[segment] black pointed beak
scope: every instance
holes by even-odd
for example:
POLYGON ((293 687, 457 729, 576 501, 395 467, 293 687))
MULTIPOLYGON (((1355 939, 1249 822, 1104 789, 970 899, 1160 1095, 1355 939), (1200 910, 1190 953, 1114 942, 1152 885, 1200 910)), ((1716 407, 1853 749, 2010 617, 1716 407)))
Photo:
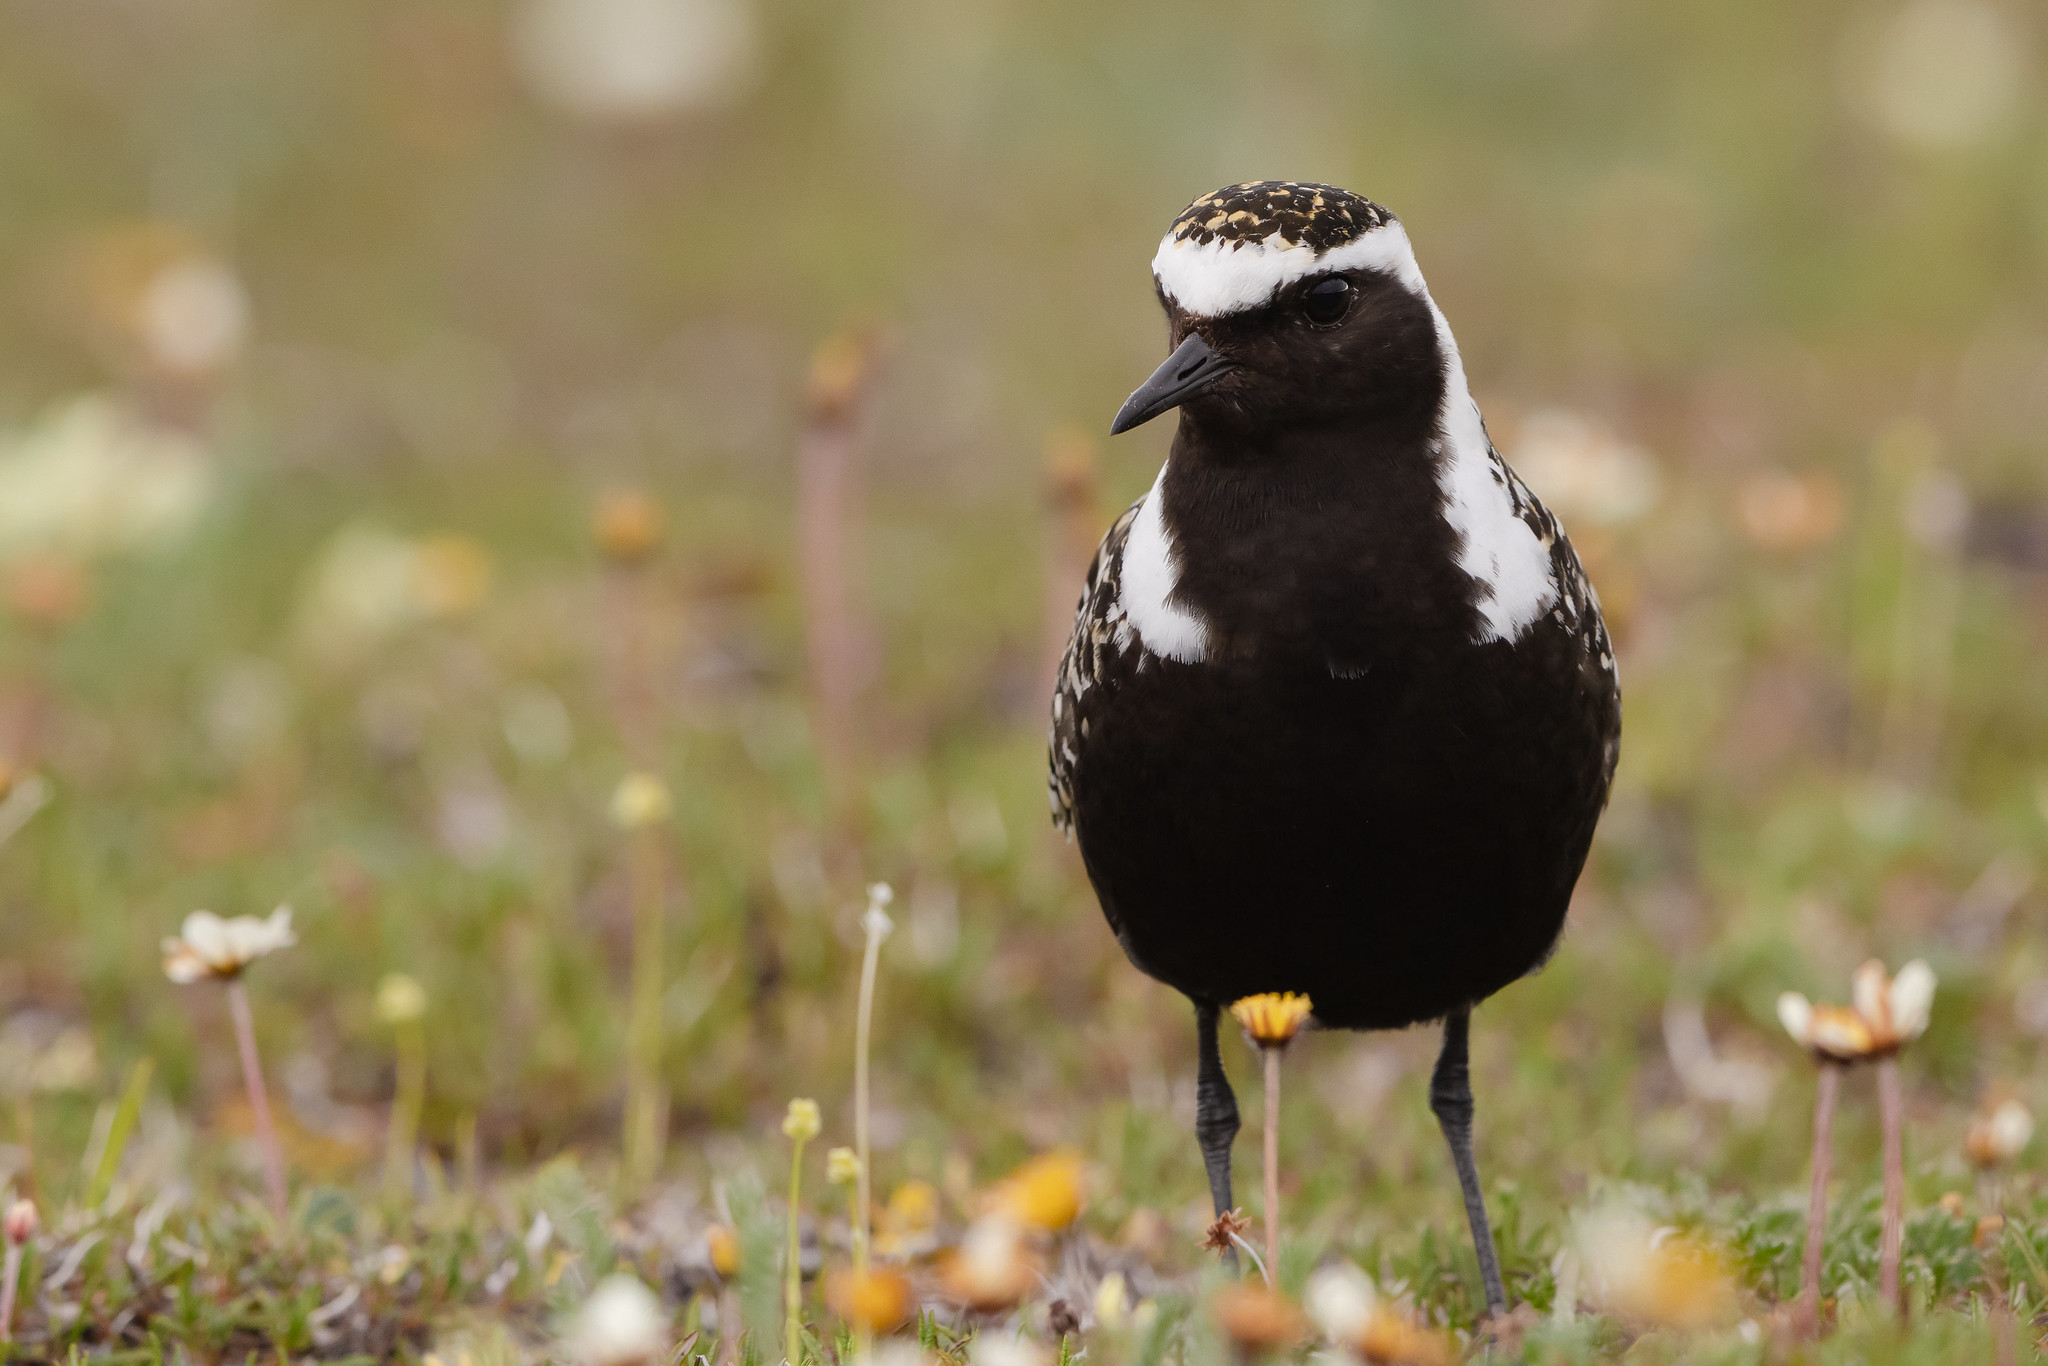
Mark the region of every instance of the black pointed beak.
POLYGON ((1121 434, 1177 406, 1205 390, 1236 366, 1213 350, 1199 334, 1191 332, 1165 362, 1127 400, 1112 422, 1111 435, 1121 434))

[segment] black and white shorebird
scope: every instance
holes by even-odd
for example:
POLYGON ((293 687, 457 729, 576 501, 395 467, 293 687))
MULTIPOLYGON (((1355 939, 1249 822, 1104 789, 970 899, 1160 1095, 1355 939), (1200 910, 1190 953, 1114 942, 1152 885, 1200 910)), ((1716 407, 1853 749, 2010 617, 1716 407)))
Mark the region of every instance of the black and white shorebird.
POLYGON ((1445 1021, 1430 1097, 1456 1166, 1491 1315, 1505 1299, 1472 1153, 1468 1037, 1471 1008, 1542 963, 1555 945, 1615 768, 1621 719, 1616 665, 1597 601, 1561 528, 1492 447, 1446 320, 1429 295, 1401 221, 1380 206, 1330 185, 1259 181, 1203 195, 1178 216, 1152 261, 1172 353, 1116 415, 1115 434, 1179 407, 1179 429, 1153 487, 1114 523, 1094 557, 1052 703, 1050 791, 1055 821, 1075 836, 1110 926, 1134 965, 1192 998, 1198 1019, 1198 1136, 1218 1214, 1231 1207, 1230 1150, 1240 1121, 1216 1040, 1219 1011, 1245 995, 1305 992, 1322 1027, 1382 1030, 1445 1021))

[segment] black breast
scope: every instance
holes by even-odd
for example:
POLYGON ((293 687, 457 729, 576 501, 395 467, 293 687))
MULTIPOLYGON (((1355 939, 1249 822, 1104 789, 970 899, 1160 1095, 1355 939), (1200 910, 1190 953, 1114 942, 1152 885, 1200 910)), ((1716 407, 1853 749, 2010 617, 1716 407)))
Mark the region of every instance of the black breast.
POLYGON ((1474 585, 1429 538, 1450 535, 1438 512, 1421 518, 1397 507, 1325 509, 1355 533, 1317 551, 1314 529, 1290 513, 1286 548, 1188 546, 1190 573, 1215 577, 1204 600, 1221 605, 1207 657, 1183 664, 1148 653, 1122 613, 1121 567, 1136 507, 1109 531, 1092 566, 1053 705, 1050 784, 1055 821, 1074 832, 1110 924, 1135 965, 1199 1000, 1223 1003, 1263 990, 1307 991, 1325 1025, 1391 1028, 1474 1003, 1538 965, 1554 945, 1614 770, 1620 709, 1610 644, 1575 554, 1542 506, 1513 480, 1520 511, 1551 547, 1558 602, 1512 641, 1475 642, 1474 585), (1367 534, 1378 519, 1411 539, 1391 542, 1367 534))

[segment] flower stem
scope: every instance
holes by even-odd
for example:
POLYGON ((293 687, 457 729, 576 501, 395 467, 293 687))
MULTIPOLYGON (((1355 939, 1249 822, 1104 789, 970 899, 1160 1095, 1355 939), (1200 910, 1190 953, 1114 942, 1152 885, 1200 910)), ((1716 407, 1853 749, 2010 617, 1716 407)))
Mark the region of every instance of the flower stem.
POLYGON ((287 1189, 281 1152, 273 1123, 254 1032, 252 1015, 244 982, 237 976, 227 982, 227 992, 247 1091, 258 1141, 263 1156, 269 1200, 274 1215, 281 1225, 287 1217, 287 1189))
POLYGON ((785 1350, 789 1366, 801 1366, 801 1250, 799 1210, 804 1139, 793 1139, 787 1222, 787 1259, 785 1271, 785 1350))
POLYGON ((424 1099, 426 1064, 424 1029, 420 1020, 400 1021, 396 1027, 396 1081, 387 1139, 383 1182, 387 1199, 398 1199, 411 1189, 415 1149, 424 1099))
POLYGON ((662 1021, 661 1002, 664 961, 664 901, 662 855, 659 829, 650 826, 631 832, 631 892, 634 914, 632 979, 628 1044, 628 1091, 624 1132, 627 1183, 632 1190, 642 1190, 659 1171, 665 1144, 665 1101, 661 1086, 662 1021))
POLYGON ((1893 1306, 1903 1319, 1907 1308, 1901 1282, 1904 1191, 1903 1144, 1903 1103, 1898 1062, 1895 1054, 1879 1060, 1877 1067, 1882 1138, 1883 1192, 1879 1269, 1880 1297, 1893 1306))
POLYGON ((1280 1046, 1263 1047, 1265 1120, 1263 1138, 1264 1217, 1266 1240, 1266 1264, 1276 1274, 1278 1268, 1280 1209, 1279 1184, 1279 1165, 1280 1063, 1283 1050, 1280 1046))
POLYGON ((867 924, 857 1010, 855 1076, 855 1142, 858 1169, 856 1174, 852 1228, 853 1257, 856 1272, 865 1277, 868 1264, 870 1214, 872 1206, 870 1167, 870 1103, 869 1058, 874 995, 883 930, 876 923, 867 924))
POLYGON ((23 1256, 21 1244, 8 1243, 4 1256, 4 1263, 0 1263, 0 1345, 11 1341, 14 1312, 23 1256))
POLYGON ((1802 1278, 1802 1293, 1796 1321, 1802 1336, 1816 1336, 1819 1329, 1821 1279, 1827 1206, 1827 1186, 1830 1174, 1833 1120, 1842 1068, 1839 1064, 1823 1061, 1819 1068, 1812 1157, 1812 1181, 1807 1220, 1807 1231, 1802 1278))

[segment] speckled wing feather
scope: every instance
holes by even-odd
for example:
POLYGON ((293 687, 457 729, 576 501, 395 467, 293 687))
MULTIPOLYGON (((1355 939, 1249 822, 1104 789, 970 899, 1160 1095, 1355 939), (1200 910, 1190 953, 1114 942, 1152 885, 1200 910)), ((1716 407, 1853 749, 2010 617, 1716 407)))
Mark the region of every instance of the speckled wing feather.
POLYGON ((1549 553, 1558 594, 1549 614, 1551 620, 1580 650, 1578 665, 1590 691, 1607 698, 1610 711, 1603 748, 1603 788, 1611 783, 1618 758, 1619 702, 1617 671, 1613 649, 1596 594, 1571 543, 1556 518, 1489 443, 1488 454, 1507 489, 1516 514, 1533 530, 1549 553))
POLYGON ((1073 825, 1073 779, 1082 737, 1086 734, 1095 696, 1114 685, 1126 652, 1135 647, 1134 634, 1124 620, 1121 602, 1121 570, 1125 544, 1143 498, 1125 510, 1104 536, 1090 564, 1069 643, 1059 670, 1053 697, 1049 749, 1048 793, 1054 825, 1071 836, 1073 825))

